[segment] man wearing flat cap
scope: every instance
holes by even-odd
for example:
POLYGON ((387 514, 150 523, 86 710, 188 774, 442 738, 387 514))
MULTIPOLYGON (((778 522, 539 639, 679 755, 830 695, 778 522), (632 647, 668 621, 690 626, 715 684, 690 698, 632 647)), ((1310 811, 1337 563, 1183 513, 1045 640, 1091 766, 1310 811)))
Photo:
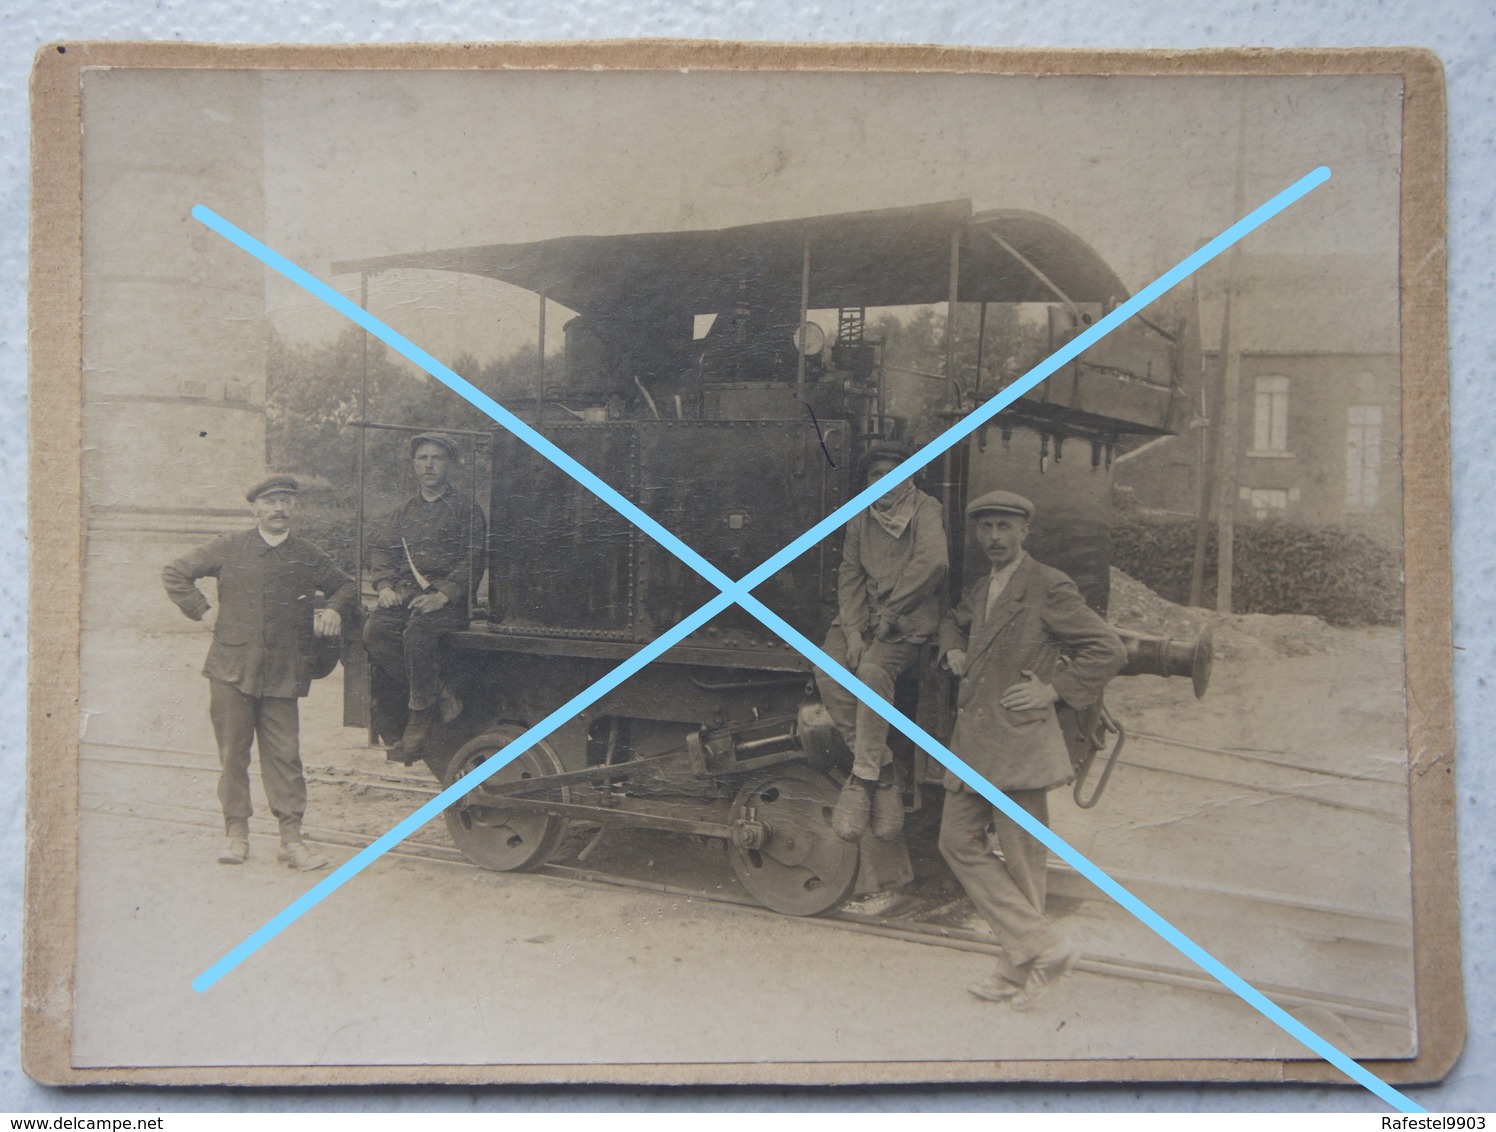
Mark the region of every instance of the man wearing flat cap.
POLYGON ((481 561, 487 538, 486 519, 474 500, 451 482, 451 472, 459 463, 459 450, 448 437, 434 433, 413 435, 408 447, 419 492, 372 528, 369 540, 370 579, 377 595, 377 605, 365 625, 365 643, 376 671, 375 728, 383 735, 393 735, 402 715, 405 721, 400 740, 390 757, 407 762, 415 760, 436 721, 449 722, 461 712, 461 702, 441 677, 438 660, 441 633, 467 626, 474 557, 481 561))
MULTIPOLYGON (((939 627, 942 589, 948 566, 948 551, 940 504, 906 479, 846 523, 838 578, 838 611, 823 648, 889 704, 893 703, 895 682, 914 662, 939 627)), ((889 723, 825 673, 816 672, 821 700, 853 754, 853 767, 832 814, 833 831, 842 839, 855 842, 869 827, 879 840, 898 837, 903 823, 902 792, 887 740, 889 723)), ((890 441, 873 444, 863 461, 868 483, 879 481, 910 456, 910 449, 890 441)))
POLYGON ((217 578, 218 613, 203 674, 210 680, 210 713, 220 753, 221 771, 218 788, 228 839, 218 859, 223 864, 242 864, 249 853, 248 820, 252 814, 248 772, 253 742, 258 738, 262 781, 271 810, 279 823, 281 862, 298 869, 321 869, 328 862, 303 842, 301 827, 308 795, 299 751, 299 698, 309 694, 316 637, 337 638, 357 599, 354 583, 319 547, 290 533, 300 492, 297 479, 276 474, 255 485, 246 495, 257 524, 248 531, 223 535, 163 568, 166 592, 188 618, 201 621, 211 605, 195 581, 206 576, 217 578))
MULTIPOLYGON (((1038 821, 1048 823, 1047 792, 1073 778, 1072 766, 1054 707, 1061 700, 1077 710, 1091 705, 1127 660, 1123 642, 1086 603, 1071 578, 1027 556, 1023 548, 1035 506, 1021 495, 996 490, 972 501, 965 510, 975 539, 991 563, 991 574, 978 579, 940 626, 940 648, 944 661, 961 680, 951 750, 1038 821)), ((1048 853, 1043 844, 949 772, 938 847, 967 893, 994 930, 1007 958, 992 978, 969 989, 977 997, 1025 1009, 1073 968, 1079 956, 1044 917, 1048 853)))

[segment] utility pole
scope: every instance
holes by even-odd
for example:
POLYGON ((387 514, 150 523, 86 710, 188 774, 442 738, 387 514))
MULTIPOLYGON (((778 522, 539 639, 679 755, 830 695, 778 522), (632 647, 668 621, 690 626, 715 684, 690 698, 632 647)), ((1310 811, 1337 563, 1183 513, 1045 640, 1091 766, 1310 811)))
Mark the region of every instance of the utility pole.
MULTIPOLYGON (((1215 473, 1218 445, 1219 414, 1224 380, 1220 353, 1207 375, 1202 374, 1201 407, 1202 424, 1196 431, 1197 460, 1196 533, 1189 598, 1189 606, 1203 607, 1205 563, 1210 528, 1211 504, 1216 481, 1215 473)), ((1198 324, 1203 324, 1204 307, 1203 289, 1195 282, 1195 316, 1198 324)))
POLYGON ((1234 514, 1237 490, 1237 480, 1240 384, 1239 350, 1232 318, 1232 289, 1234 281, 1236 252, 1233 248, 1227 270, 1227 287, 1223 312, 1223 329, 1220 361, 1222 370, 1219 433, 1217 442, 1218 456, 1217 536, 1218 550, 1216 609, 1224 613, 1232 612, 1232 587, 1234 560, 1234 514))
MULTIPOLYGON (((1232 613, 1232 587, 1234 560, 1234 514, 1236 505, 1239 453, 1240 367, 1240 346, 1232 308, 1239 267, 1239 243, 1226 254, 1222 338, 1221 342, 1222 394, 1219 408, 1217 526, 1218 552, 1217 611, 1232 613)), ((1236 217, 1240 218, 1245 208, 1245 172, 1244 145, 1247 116, 1245 94, 1240 109, 1236 171, 1236 217)))
POLYGON ((955 373, 955 344, 958 308, 958 297, 961 230, 959 226, 952 232, 950 244, 947 312, 945 334, 945 377, 955 390, 954 409, 959 412, 965 408, 961 387, 955 373))

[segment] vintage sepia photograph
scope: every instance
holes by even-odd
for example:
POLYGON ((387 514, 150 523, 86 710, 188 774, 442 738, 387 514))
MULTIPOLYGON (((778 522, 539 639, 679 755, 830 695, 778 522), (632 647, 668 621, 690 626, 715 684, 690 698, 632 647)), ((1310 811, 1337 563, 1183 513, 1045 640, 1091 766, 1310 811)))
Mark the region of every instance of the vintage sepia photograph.
POLYGON ((728 578, 740 580, 875 482, 887 490, 755 587, 762 605, 1190 939, 1339 1051, 1393 1074, 1431 1047, 1415 895, 1416 760, 1408 690, 1419 625, 1407 597, 1410 381, 1442 398, 1443 358, 1409 367, 1404 331, 1407 77, 1392 66, 1247 73, 988 66, 987 73, 831 69, 250 66, 80 68, 82 517, 75 885, 65 1064, 98 1080, 317 1082, 328 1068, 363 1067, 356 1080, 865 1081, 1313 1076, 1316 1054, 1198 966, 744 605, 701 616, 718 585, 575 475, 584 468, 728 578), (1248 213, 1323 165, 1328 179, 906 476, 888 475, 1248 213), (202 990, 193 981, 386 831, 544 721, 547 733, 202 990), (375 334, 193 215, 200 206, 387 327, 375 334), (614 669, 672 631, 671 647, 602 691, 614 669), (557 459, 484 408, 489 401, 555 447, 557 459), (457 388, 411 359, 422 351, 461 379, 457 388))

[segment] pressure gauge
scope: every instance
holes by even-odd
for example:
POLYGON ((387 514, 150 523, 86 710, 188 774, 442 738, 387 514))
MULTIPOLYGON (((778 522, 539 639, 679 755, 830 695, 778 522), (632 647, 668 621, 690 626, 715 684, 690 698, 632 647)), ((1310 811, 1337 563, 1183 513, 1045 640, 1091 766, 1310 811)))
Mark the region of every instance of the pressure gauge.
POLYGON ((826 342, 826 336, 824 331, 816 322, 806 321, 793 334, 795 347, 807 356, 818 356, 824 349, 826 342))

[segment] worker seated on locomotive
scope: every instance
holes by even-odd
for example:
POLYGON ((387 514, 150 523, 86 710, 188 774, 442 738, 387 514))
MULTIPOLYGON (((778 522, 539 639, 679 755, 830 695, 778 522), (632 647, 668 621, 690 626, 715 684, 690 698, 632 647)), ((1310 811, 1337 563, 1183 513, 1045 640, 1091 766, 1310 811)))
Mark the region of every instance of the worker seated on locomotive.
MULTIPOLYGON (((966 507, 970 527, 993 569, 968 589, 960 605, 942 620, 939 643, 943 661, 961 679, 951 751, 1039 821, 1048 824, 1047 791, 1072 779, 1072 764, 1054 709, 1059 700, 1078 710, 1094 703, 1128 658, 1122 641, 1098 614, 1089 608, 1070 577, 1029 557, 1023 549, 1035 505, 1012 492, 992 491, 966 507)), ((938 848, 976 907, 990 923, 1007 956, 992 978, 968 989, 979 998, 1025 1008, 1072 969, 1079 955, 1044 916, 1048 854, 1044 845, 948 771, 938 848)))
POLYGON ((372 527, 368 543, 371 581, 378 600, 366 623, 364 637, 372 663, 375 732, 386 738, 402 734, 390 758, 408 762, 417 756, 437 719, 450 723, 463 707, 439 669, 438 652, 442 632, 467 627, 472 564, 471 546, 486 547, 486 518, 474 499, 451 483, 451 472, 461 459, 456 445, 445 436, 431 433, 412 436, 409 449, 419 492, 372 527))
MULTIPOLYGON (((887 703, 893 703, 895 682, 935 635, 940 621, 942 587, 949 564, 941 505, 906 479, 846 524, 838 578, 838 611, 823 648, 887 703)), ((902 788, 888 743, 888 721, 823 672, 815 673, 821 700, 853 755, 852 770, 833 811, 832 826, 838 837, 855 842, 870 826, 875 837, 886 840, 899 836, 903 822, 902 788)), ((868 483, 878 481, 910 456, 910 450, 894 442, 874 444, 863 461, 868 483)))

